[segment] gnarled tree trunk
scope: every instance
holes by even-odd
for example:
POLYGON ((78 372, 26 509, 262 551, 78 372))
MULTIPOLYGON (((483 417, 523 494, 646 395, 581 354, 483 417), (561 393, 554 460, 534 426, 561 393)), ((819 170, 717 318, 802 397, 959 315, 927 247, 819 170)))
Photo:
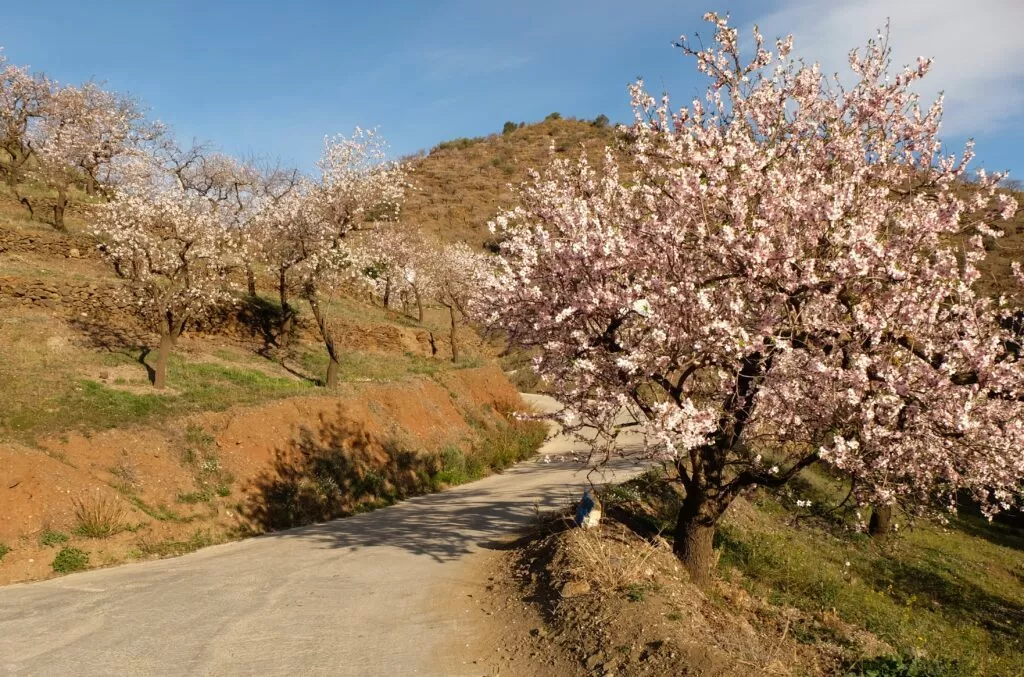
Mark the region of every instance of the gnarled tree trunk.
POLYGON ((176 337, 166 330, 162 330, 157 354, 154 365, 153 382, 154 387, 158 389, 162 389, 166 387, 167 375, 167 366, 168 360, 176 342, 176 337))
POLYGON ((287 281, 287 274, 284 269, 279 272, 279 298, 282 312, 280 329, 281 341, 282 345, 286 345, 289 343, 291 334, 293 329, 295 313, 289 302, 289 297, 287 281))
POLYGON ((709 499, 698 490, 688 491, 679 512, 674 532, 674 552, 686 568, 692 581, 701 588, 710 584, 712 571, 716 562, 713 545, 716 523, 722 512, 714 501, 709 499))
POLYGON ((320 305, 316 293, 312 292, 306 295, 329 356, 329 363, 324 384, 328 387, 335 387, 338 382, 339 362, 335 342, 326 317, 320 305))
POLYGON ((417 319, 421 324, 424 320, 424 309, 423 304, 422 297, 418 288, 414 288, 414 292, 417 309, 417 319))
POLYGON ((450 313, 450 340, 452 356, 452 363, 457 362, 458 358, 457 326, 455 306, 448 306, 450 313))
POLYGON ((873 507, 869 522, 869 532, 871 536, 879 537, 887 535, 891 531, 892 509, 892 505, 877 505, 873 507))
POLYGON ((255 297, 257 294, 256 281, 255 272, 250 264, 246 264, 245 268, 247 284, 247 292, 250 297, 255 297))
POLYGON ((65 213, 68 202, 67 187, 59 187, 57 191, 56 201, 53 208, 53 224, 56 229, 63 232, 66 231, 65 217, 65 213))

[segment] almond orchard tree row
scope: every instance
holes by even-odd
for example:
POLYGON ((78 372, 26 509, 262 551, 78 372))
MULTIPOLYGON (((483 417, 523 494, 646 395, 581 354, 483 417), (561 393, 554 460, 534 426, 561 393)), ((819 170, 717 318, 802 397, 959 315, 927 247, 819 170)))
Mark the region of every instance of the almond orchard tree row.
POLYGON ((266 199, 258 211, 250 237, 257 245, 261 259, 277 276, 282 312, 288 324, 295 315, 289 297, 293 293, 308 303, 328 354, 328 366, 324 383, 330 387, 338 384, 339 352, 330 321, 328 305, 345 280, 356 280, 363 266, 350 240, 350 234, 396 220, 407 184, 405 164, 387 160, 385 142, 375 131, 357 129, 351 138, 339 136, 325 140, 324 154, 319 162, 320 176, 318 181, 304 180, 279 199, 266 199))
MULTIPOLYGON (((1015 214, 1016 202, 995 188, 1001 177, 980 172, 974 182, 966 182, 970 148, 959 159, 945 153, 938 138, 942 100, 923 110, 910 87, 928 74, 929 59, 891 74, 887 37, 882 35, 848 58, 854 81, 848 86, 789 56, 792 38, 778 41, 772 54, 755 29, 753 58, 741 59, 736 32, 725 19, 709 13, 716 37, 708 48, 678 45, 710 82, 705 96, 678 110, 646 93, 640 81, 631 90, 636 119, 630 130, 624 167, 609 150, 600 167, 560 160, 522 189, 520 205, 491 224, 506 239, 480 316, 539 352, 536 369, 563 404, 567 429, 596 431, 598 450, 612 451, 623 409, 646 431, 652 453, 673 463, 686 494, 675 527, 675 550, 697 583, 709 581, 715 525, 733 500, 749 487, 779 488, 813 463, 847 475, 854 498, 867 505, 954 508, 958 492, 969 492, 988 515, 1020 504, 1024 475, 1024 365, 1020 335, 1011 332, 1009 302, 976 293, 984 237, 1000 238, 998 222, 1015 214)), ((1024 283, 1019 262, 1012 267, 1017 284, 1024 283)))
POLYGON ((53 191, 52 224, 59 230, 65 230, 65 214, 70 201, 71 187, 79 184, 88 195, 95 195, 104 185, 108 185, 117 159, 136 153, 142 145, 160 136, 164 130, 160 124, 147 121, 143 112, 133 99, 106 91, 92 81, 81 86, 60 85, 42 75, 31 73, 27 68, 11 65, 0 56, 0 166, 8 185, 32 216, 36 216, 38 199, 18 193, 19 183, 25 179, 33 179, 53 191))
POLYGON ((445 309, 449 317, 449 338, 452 362, 458 362, 460 352, 458 329, 464 322, 471 304, 484 288, 492 268, 491 257, 462 243, 439 243, 426 238, 420 232, 399 227, 377 229, 360 242, 359 248, 364 274, 385 308, 389 308, 393 300, 398 300, 404 308, 415 305, 417 321, 423 322, 425 300, 431 300, 445 309))

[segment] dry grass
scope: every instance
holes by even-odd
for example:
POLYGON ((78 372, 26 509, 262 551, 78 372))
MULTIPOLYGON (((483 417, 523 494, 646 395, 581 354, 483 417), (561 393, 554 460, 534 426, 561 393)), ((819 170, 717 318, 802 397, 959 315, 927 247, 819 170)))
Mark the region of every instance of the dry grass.
POLYGON ((105 538, 115 535, 126 528, 126 511, 118 499, 113 499, 103 495, 94 495, 89 497, 73 499, 74 513, 77 524, 75 531, 78 535, 90 538, 105 538))
POLYGON ((626 591, 628 595, 638 595, 637 587, 648 583, 653 579, 655 572, 652 559, 660 552, 669 554, 671 550, 666 541, 660 538, 645 540, 631 538, 627 541, 621 531, 603 526, 595 529, 572 528, 565 535, 567 549, 571 563, 570 567, 578 575, 609 591, 626 591))
POLYGON ((502 208, 511 206, 515 194, 511 188, 525 180, 529 169, 545 167, 553 157, 577 157, 584 146, 593 161, 602 149, 613 141, 614 131, 608 127, 598 127, 586 121, 560 119, 531 124, 506 134, 496 134, 482 138, 441 144, 425 156, 414 159, 412 179, 417 188, 408 195, 403 211, 403 219, 447 241, 463 240, 479 246, 492 238, 485 225, 502 208))

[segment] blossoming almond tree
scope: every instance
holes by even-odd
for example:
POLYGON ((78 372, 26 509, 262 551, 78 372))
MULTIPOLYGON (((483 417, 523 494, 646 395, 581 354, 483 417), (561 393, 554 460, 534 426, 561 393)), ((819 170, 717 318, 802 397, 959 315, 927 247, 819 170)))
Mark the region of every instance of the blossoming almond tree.
POLYGON ((7 63, 5 58, 0 54, 0 150, 2 157, 0 168, 8 185, 15 189, 21 179, 23 170, 31 155, 31 150, 28 143, 30 126, 40 116, 51 92, 51 86, 48 80, 43 76, 31 74, 27 68, 7 63))
POLYGON ((937 137, 942 101, 923 111, 909 88, 929 71, 929 59, 890 75, 887 39, 882 35, 848 59, 856 81, 846 88, 811 65, 789 59, 791 39, 779 41, 773 55, 755 30, 756 51, 748 63, 740 58, 736 30, 712 13, 716 41, 705 50, 679 44, 710 82, 705 98, 673 113, 667 97, 655 101, 638 82, 631 90, 636 117, 626 151, 628 172, 609 150, 601 168, 560 160, 521 189, 521 206, 500 216, 492 227, 504 232, 499 272, 489 288, 489 320, 509 330, 516 341, 541 349, 535 368, 562 400, 569 429, 597 431, 597 449, 612 450, 623 409, 645 428, 652 451, 673 462, 686 493, 675 529, 674 549, 697 583, 707 583, 713 564, 712 539, 717 521, 738 493, 751 486, 780 487, 812 463, 824 463, 849 477, 857 500, 880 505, 954 505, 957 492, 970 491, 988 514, 1019 502, 1024 470, 1024 371, 1020 338, 1010 330, 1006 300, 982 297, 974 291, 985 236, 1001 236, 994 223, 1015 213, 1016 203, 994 189, 1000 177, 981 173, 974 184, 964 183, 970 147, 961 160, 944 154, 937 137))
POLYGON ((380 297, 385 308, 389 308, 393 299, 398 299, 406 311, 410 303, 416 306, 416 319, 422 323, 424 316, 424 297, 432 292, 431 280, 428 272, 429 262, 435 251, 418 232, 397 224, 379 228, 367 234, 357 245, 368 265, 363 272, 376 293, 380 297))
POLYGON ((458 361, 460 351, 457 336, 457 330, 460 319, 468 314, 484 289, 491 271, 490 256, 473 249, 462 241, 441 246, 432 254, 426 271, 431 281, 432 297, 449 311, 450 323, 450 340, 453 363, 458 361))
POLYGON ((352 137, 339 136, 325 140, 324 154, 319 163, 321 176, 318 182, 305 181, 278 200, 267 200, 257 218, 262 238, 267 245, 264 254, 267 261, 279 274, 282 293, 282 304, 286 305, 285 290, 295 288, 300 296, 308 302, 328 353, 329 361, 325 384, 331 388, 338 383, 339 355, 325 303, 338 289, 341 283, 358 272, 353 249, 346 238, 351 232, 368 228, 372 223, 388 221, 396 217, 406 185, 404 164, 387 160, 384 142, 374 131, 357 129, 352 137))
POLYGON ((93 82, 80 87, 68 86, 57 88, 48 96, 36 123, 29 128, 28 142, 35 158, 37 177, 57 193, 53 211, 53 225, 59 230, 65 230, 64 217, 69 202, 71 186, 83 180, 89 194, 95 194, 101 169, 110 166, 114 159, 132 153, 145 137, 158 133, 159 125, 144 125, 144 116, 133 100, 103 90, 93 82))
POLYGON ((132 181, 119 187, 109 203, 101 207, 93 232, 104 244, 104 252, 118 273, 127 283, 127 292, 137 305, 141 316, 159 335, 159 346, 153 370, 153 383, 156 388, 165 388, 168 358, 188 322, 196 319, 215 306, 232 299, 226 277, 227 269, 225 251, 229 236, 222 214, 218 213, 214 203, 199 193, 185 189, 181 182, 152 163, 143 166, 141 160, 132 181))

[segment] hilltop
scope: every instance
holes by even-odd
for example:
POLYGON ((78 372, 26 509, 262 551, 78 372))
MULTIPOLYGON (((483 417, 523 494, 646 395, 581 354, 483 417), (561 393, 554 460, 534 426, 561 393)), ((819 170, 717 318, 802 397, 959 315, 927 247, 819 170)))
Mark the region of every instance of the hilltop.
POLYGON ((513 187, 525 180, 530 169, 541 169, 557 157, 577 158, 584 150, 593 161, 615 139, 615 130, 605 122, 550 118, 543 121, 519 126, 509 131, 484 137, 456 139, 440 143, 428 152, 411 158, 413 190, 407 197, 403 210, 403 220, 446 241, 461 240, 480 246, 491 238, 486 225, 500 209, 512 207, 514 195, 513 187))

